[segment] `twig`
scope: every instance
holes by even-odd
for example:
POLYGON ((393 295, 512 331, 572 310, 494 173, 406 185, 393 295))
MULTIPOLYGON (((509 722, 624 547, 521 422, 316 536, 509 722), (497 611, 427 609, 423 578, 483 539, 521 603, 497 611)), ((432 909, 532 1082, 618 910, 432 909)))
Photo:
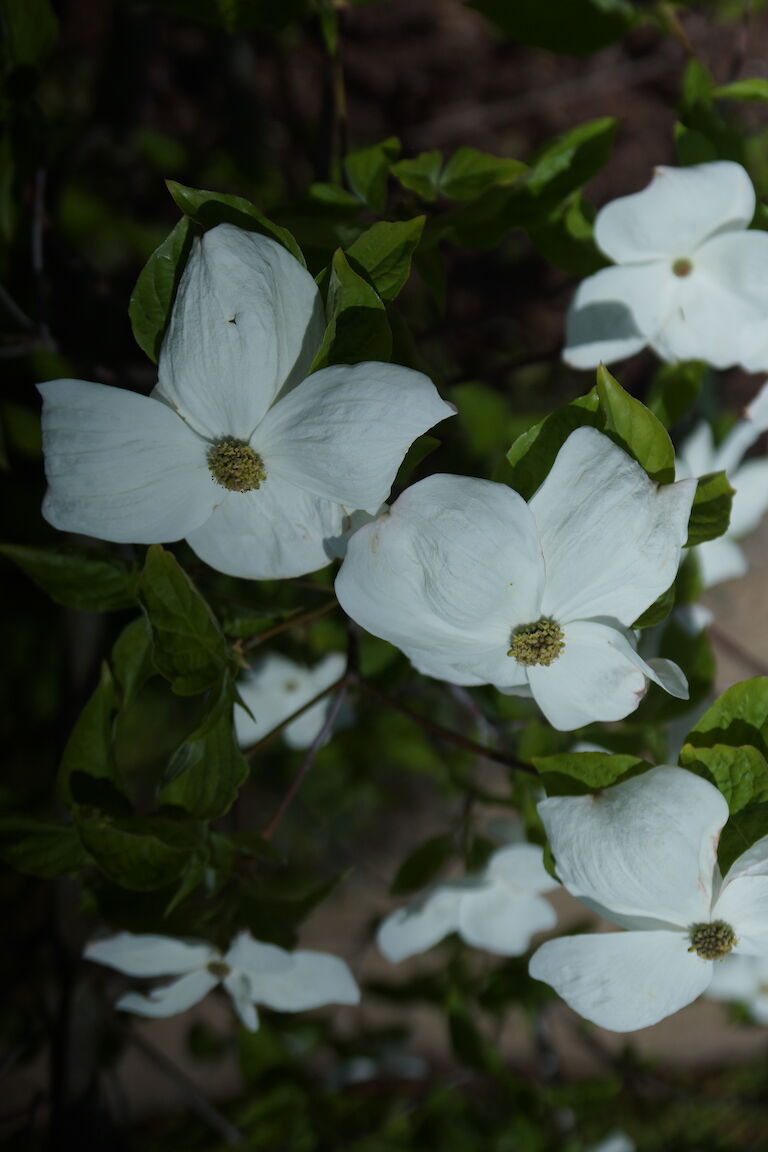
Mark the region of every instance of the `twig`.
POLYGON ((277 635, 294 627, 305 625, 333 612, 339 607, 338 603, 335 599, 331 602, 327 603, 320 607, 290 618, 275 626, 263 632, 255 634, 240 643, 240 651, 249 651, 277 635))
POLYGON ((532 766, 519 761, 505 753, 478 743, 455 731, 443 727, 414 711, 408 706, 382 692, 370 680, 360 677, 358 682, 367 692, 386 706, 398 712, 433 735, 486 759, 529 774, 538 775, 532 766))
POLYGON ((324 689, 298 708, 257 742, 243 751, 243 755, 248 759, 269 743, 296 719, 313 707, 328 695, 342 687, 347 679, 346 673, 331 685, 324 689))
POLYGON ((338 687, 337 692, 322 728, 311 745, 299 770, 273 816, 262 831, 262 837, 266 840, 270 840, 280 823, 285 813, 300 789, 303 782, 313 765, 317 755, 331 731, 346 694, 348 676, 344 675, 338 687))
POLYGON ((192 1080, 163 1053, 157 1049, 139 1033, 131 1029, 126 1029, 127 1039, 142 1052, 146 1058, 179 1088, 181 1094, 191 1108, 215 1130, 229 1146, 243 1143, 243 1135, 234 1125, 205 1098, 192 1080))
POLYGON ((32 268, 34 272, 39 334, 42 340, 48 347, 55 347, 48 325, 45 287, 44 254, 45 198, 47 174, 43 167, 38 167, 35 174, 34 187, 31 244, 32 268))

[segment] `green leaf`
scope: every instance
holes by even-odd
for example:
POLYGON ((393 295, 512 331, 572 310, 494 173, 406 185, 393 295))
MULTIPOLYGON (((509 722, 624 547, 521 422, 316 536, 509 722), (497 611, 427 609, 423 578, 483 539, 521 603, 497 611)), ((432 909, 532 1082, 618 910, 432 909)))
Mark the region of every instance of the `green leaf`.
POLYGON ((445 866, 455 853, 453 838, 447 835, 440 835, 428 839, 412 852, 400 865, 390 889, 392 895, 406 894, 425 887, 445 866))
POLYGON ((722 536, 728 529, 734 490, 730 484, 724 471, 719 471, 699 478, 688 526, 688 536, 684 547, 691 547, 722 536))
POLYGON ((391 163, 397 159, 401 150, 400 141, 395 137, 391 137, 378 144, 357 150, 347 155, 344 164, 349 184, 356 196, 365 203, 375 212, 380 214, 385 211, 386 203, 387 182, 391 163))
POLYGON ((604 366, 600 365, 597 371, 597 391, 604 419, 604 430, 627 452, 637 460, 652 479, 659 483, 668 483, 674 480, 675 473, 673 445, 663 424, 640 402, 625 392, 604 366))
POLYGON ((519 43, 571 55, 581 55, 593 52, 624 36, 638 17, 635 6, 623 0, 547 0, 546 4, 538 0, 471 0, 470 5, 491 20, 508 36, 519 43))
POLYGON ((733 747, 751 746, 768 758, 768 677, 756 677, 737 684, 725 691, 707 710, 688 734, 687 743, 697 749, 725 745, 733 747))
POLYGON ((735 860, 758 840, 768 834, 768 802, 750 805, 730 817, 722 832, 718 848, 718 861, 721 871, 725 875, 735 860))
POLYGON ((214 708, 214 718, 207 717, 203 724, 178 747, 169 761, 158 792, 159 804, 178 806, 192 816, 203 819, 218 817, 227 812, 237 797, 239 789, 248 777, 249 769, 235 738, 230 694, 226 692, 223 699, 214 708))
POLYGON ((472 1068, 485 1073, 499 1073, 501 1069, 501 1060, 495 1050, 479 1029, 475 1021, 478 1014, 476 1010, 472 1011, 463 996, 454 991, 449 997, 448 1008, 448 1024, 452 1049, 461 1062, 472 1068))
POLYGON ((62 875, 76 873, 91 861, 82 845, 75 828, 71 826, 40 822, 27 818, 4 817, 0 821, 0 855, 6 863, 20 872, 42 878, 51 878, 62 875))
POLYGON ((164 887, 174 881, 187 866, 190 850, 167 843, 152 833, 135 830, 130 825, 97 820, 81 820, 78 824, 78 831, 82 843, 104 875, 123 888, 136 891, 149 891, 164 887))
POLYGON ((2 33, 2 54, 12 67, 33 67, 42 65, 53 49, 58 35, 58 21, 52 9, 50 0, 0 0, 0 29, 2 33))
POLYGON ((158 361, 160 350, 181 275, 190 251, 194 229, 190 218, 184 215, 172 231, 153 253, 139 275, 129 302, 129 315, 134 336, 138 344, 154 363, 158 361))
POLYGON ((437 150, 422 153, 416 157, 398 161, 391 166, 391 172, 404 188, 414 192, 422 199, 431 202, 436 200, 440 185, 440 177, 443 161, 442 153, 437 150))
POLYGON ((153 675, 155 671, 152 660, 152 632, 145 616, 139 616, 128 624, 119 635, 112 649, 112 665, 115 677, 121 691, 123 704, 127 705, 132 701, 145 682, 153 675))
POLYGON ((194 855, 189 858, 182 874, 180 884, 164 911, 163 915, 167 917, 195 891, 204 882, 207 866, 205 858, 199 855, 194 855))
POLYGON ((631 626, 634 629, 639 629, 655 627, 667 619, 676 603, 676 584, 674 583, 651 604, 631 626))
POLYGON ((693 406, 700 392, 707 367, 703 361, 685 361, 674 364, 664 364, 656 371, 649 393, 647 406, 662 423, 668 428, 677 423, 693 406))
POLYGON ((392 337, 384 303, 374 288, 350 266, 343 252, 339 248, 333 256, 328 291, 327 314, 329 319, 321 348, 312 366, 311 372, 332 364, 353 364, 365 360, 387 361, 390 357, 392 337))
POLYGON ((714 88, 712 94, 715 98, 742 101, 755 101, 764 103, 768 102, 768 79, 759 77, 744 78, 725 85, 714 88))
POLYGON ((403 488, 409 483, 413 474, 422 462, 426 458, 439 447, 441 442, 437 438, 427 435, 420 437, 409 447, 397 473, 393 486, 395 488, 403 488))
POLYGON ((462 201, 475 199, 491 188, 511 184, 528 168, 524 163, 515 159, 498 157, 469 147, 460 147, 447 161, 440 179, 440 191, 449 198, 462 201))
POLYGON ((509 466, 504 479, 526 499, 531 497, 547 476, 561 447, 572 431, 581 426, 603 427, 597 388, 593 388, 590 392, 552 413, 543 420, 517 437, 506 456, 509 466))
POLYGON ((14 562, 44 591, 57 603, 82 611, 101 612, 126 608, 136 603, 136 570, 111 557, 78 551, 62 551, 5 544, 0 546, 0 553, 14 562))
POLYGON ((113 729, 113 721, 118 705, 114 681, 108 664, 103 662, 99 684, 85 706, 72 731, 66 744, 59 769, 58 782, 59 794, 66 804, 74 801, 70 786, 70 778, 75 773, 81 773, 93 777, 105 778, 113 783, 120 789, 120 781, 115 761, 113 729))
POLYGON ((617 127, 617 121, 610 117, 602 117, 576 126, 547 144, 532 164, 522 183, 526 191, 532 196, 558 202, 581 187, 605 166, 609 158, 617 127))
POLYGON ((157 671, 169 681, 174 692, 181 695, 195 694, 204 691, 220 681, 229 661, 229 650, 222 631, 212 611, 189 577, 170 552, 155 543, 148 550, 139 586, 139 597, 152 630, 153 642, 153 660, 157 671))
POLYGON ((534 756, 531 760, 544 781, 548 795, 578 792, 589 792, 609 787, 627 774, 634 774, 649 767, 645 761, 634 756, 591 752, 570 752, 546 756, 534 756), (577 789, 572 788, 573 781, 584 787, 577 789), (564 788, 562 777, 568 778, 564 788))
POLYGON ((713 782, 725 797, 732 813, 738 812, 749 804, 768 801, 768 761, 758 749, 750 745, 735 746, 716 744, 706 748, 696 747, 688 743, 683 746, 680 755, 680 764, 713 782))
POLYGON ((166 184, 176 204, 183 213, 206 230, 224 222, 232 223, 243 229, 263 234, 275 240, 288 250, 302 265, 306 267, 303 255, 295 239, 288 230, 274 223, 264 216, 256 206, 243 197, 191 188, 169 179, 166 184))
POLYGON ((593 224, 595 213, 593 206, 584 198, 580 191, 576 191, 547 215, 541 222, 529 225, 528 231, 531 242, 549 262, 573 274, 581 277, 593 274, 608 263, 595 242, 593 224))
POLYGON ((361 234, 346 251, 347 260, 353 269, 364 272, 383 301, 393 301, 404 286, 410 274, 412 256, 419 243, 426 217, 420 216, 406 222, 379 222, 361 234))

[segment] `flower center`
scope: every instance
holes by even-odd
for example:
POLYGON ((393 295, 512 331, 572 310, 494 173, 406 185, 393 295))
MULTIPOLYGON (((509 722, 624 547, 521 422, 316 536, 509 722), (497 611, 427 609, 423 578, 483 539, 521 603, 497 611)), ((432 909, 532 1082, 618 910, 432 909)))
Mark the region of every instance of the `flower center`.
POLYGON ((223 961, 216 960, 208 963, 207 968, 208 972, 219 979, 223 979, 230 974, 231 970, 230 966, 223 961))
POLYGON ((208 466, 215 481, 226 489, 233 491, 244 492, 259 488, 266 478, 266 471, 261 457, 246 443, 233 437, 226 437, 214 442, 207 455, 208 466))
POLYGON ((672 271, 677 277, 684 278, 691 274, 693 270, 693 264, 688 258, 678 258, 672 265, 672 271))
POLYGON ((521 626, 513 634, 510 648, 507 654, 513 657, 520 664, 527 666, 541 665, 548 666, 557 659, 565 646, 564 636, 562 630, 555 620, 549 617, 541 617, 538 621, 521 626))
POLYGON ((734 930, 730 925, 721 920, 711 922, 695 924, 689 930, 691 944, 688 951, 695 951, 701 958, 709 960, 722 959, 730 953, 737 942, 734 930))

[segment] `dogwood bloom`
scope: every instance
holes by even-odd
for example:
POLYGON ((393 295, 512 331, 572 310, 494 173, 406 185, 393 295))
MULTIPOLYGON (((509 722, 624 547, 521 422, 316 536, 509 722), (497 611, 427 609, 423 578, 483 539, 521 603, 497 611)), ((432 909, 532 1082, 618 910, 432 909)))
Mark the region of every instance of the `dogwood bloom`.
POLYGON ((300 1011, 328 1004, 356 1004, 360 998, 359 989, 346 963, 333 955, 314 951, 288 952, 274 945, 257 942, 246 930, 237 935, 225 954, 206 942, 124 932, 88 944, 84 952, 86 958, 134 977, 175 977, 171 982, 153 989, 147 994, 128 992, 117 1001, 117 1008, 148 1017, 167 1017, 182 1013, 200 1001, 220 983, 231 997, 237 1015, 248 1030, 255 1031, 258 1027, 257 1003, 278 1011, 300 1011))
POLYGON ((725 580, 741 576, 747 572, 747 560, 737 542, 755 530, 768 508, 768 458, 743 459, 746 453, 768 427, 768 384, 765 384, 753 402, 746 410, 745 417, 734 426, 719 445, 715 446, 711 426, 705 421, 700 421, 680 448, 676 475, 697 477, 721 470, 725 471, 735 491, 732 506, 729 527, 723 536, 697 546, 696 553, 700 563, 703 585, 708 588, 725 580))
POLYGON ((594 428, 582 427, 573 432, 562 447, 546 480, 528 504, 508 486, 460 476, 435 475, 412 486, 381 516, 354 533, 336 583, 337 598, 348 614, 368 631, 400 647, 421 673, 461 685, 492 684, 506 693, 532 695, 552 725, 566 731, 596 720, 619 720, 635 710, 646 691, 648 676, 674 695, 687 699, 687 684, 679 668, 667 660, 642 661, 630 625, 675 580, 695 486, 691 479, 659 488, 629 456, 594 428))
POLYGON ((709 782, 681 768, 662 766, 590 796, 548 798, 537 805, 555 858, 557 873, 566 888, 590 908, 627 931, 574 936, 544 942, 528 965, 531 976, 551 985, 578 1014, 605 1028, 622 1033, 650 1026, 693 1001, 711 985, 718 962, 731 954, 768 956, 768 836, 760 840, 738 858, 722 881, 717 865, 717 844, 729 810, 723 795, 709 782))
POLYGON ((158 383, 150 397, 94 383, 65 379, 43 383, 43 439, 49 487, 42 512, 55 527, 118 542, 148 543, 186 539, 199 557, 223 573, 255 579, 295 576, 323 567, 337 553, 354 511, 378 512, 410 443, 435 423, 455 413, 424 375, 389 363, 331 366, 306 377, 324 336, 323 306, 313 278, 287 250, 269 238, 223 223, 196 239, 182 277, 158 364, 158 383))
MULTIPOLYGON (((274 652, 253 666, 238 684, 240 695, 252 712, 253 718, 240 706, 235 706, 234 713, 235 728, 239 745, 246 747, 260 740, 304 704, 332 685, 345 673, 346 659, 342 653, 330 653, 321 662, 311 669, 274 652)), ((324 726, 333 699, 330 694, 289 724, 282 733, 285 742, 293 749, 309 748, 324 726)))
POLYGON ((599 1143, 591 1148, 588 1152, 636 1152, 636 1145, 627 1134, 619 1130, 616 1130, 599 1143))
POLYGON ((707 991, 707 996, 711 999, 728 1002, 738 1002, 746 1006, 752 1019, 759 1024, 768 1025, 768 956, 732 955, 716 968, 712 982, 707 991))
POLYGON ((768 233, 747 230, 757 206, 754 190, 746 171, 734 162, 719 161, 681 168, 657 167, 649 185, 643 191, 612 201, 597 213, 593 232, 599 248, 615 263, 582 281, 568 311, 564 360, 576 368, 589 368, 629 357, 648 345, 665 360, 702 359, 721 369, 742 361, 768 320, 768 233))
POLYGON ((493 854, 482 874, 464 877, 436 887, 406 907, 398 909, 381 923, 377 936, 378 947, 387 959, 396 963, 430 948, 452 932, 456 932, 467 944, 499 955, 516 956, 524 953, 535 933, 553 928, 557 922, 553 906, 540 895, 558 886, 544 868, 542 848, 532 844, 519 843, 505 846, 493 854))

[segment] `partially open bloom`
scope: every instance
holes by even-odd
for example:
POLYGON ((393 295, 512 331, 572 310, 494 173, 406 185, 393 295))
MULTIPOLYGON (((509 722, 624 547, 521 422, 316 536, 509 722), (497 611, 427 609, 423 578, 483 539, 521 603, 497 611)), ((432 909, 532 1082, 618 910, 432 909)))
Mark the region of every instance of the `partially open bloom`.
POLYGON ((43 438, 49 487, 42 512, 55 527, 118 542, 148 543, 186 539, 199 557, 223 573, 255 579, 295 576, 323 567, 337 551, 356 511, 376 513, 385 499, 408 446, 429 427, 455 412, 424 375, 393 364, 373 363, 329 367, 306 377, 324 336, 323 307, 313 278, 288 251, 270 239, 223 223, 196 239, 181 280, 160 356, 157 385, 150 397, 98 384, 66 379, 43 383, 43 438))
POLYGON ((708 998, 728 1002, 737 1002, 746 1007, 754 1022, 768 1026, 768 956, 731 955, 721 964, 716 966, 713 979, 707 991, 708 998))
POLYGON ((206 942, 124 932, 88 944, 83 956, 134 977, 174 977, 171 981, 146 993, 128 992, 117 1001, 117 1008, 149 1017, 166 1017, 182 1013, 200 1001, 220 983, 226 990, 243 1025, 253 1032, 258 1028, 257 1003, 278 1011, 299 1011, 330 1004, 356 1004, 360 997, 359 989, 346 963, 333 955, 314 951, 288 952, 274 945, 257 942, 246 930, 237 936, 224 954, 206 942))
POLYGON ((747 570, 746 557, 737 542, 755 530, 768 509, 768 459, 762 457, 743 459, 746 453, 768 427, 768 383, 746 410, 744 417, 728 433, 719 445, 715 445, 711 426, 705 421, 700 421, 679 449, 678 475, 699 477, 715 471, 725 471, 735 491, 733 499, 729 526, 725 534, 696 548, 704 586, 710 587, 722 581, 744 575, 747 570))
POLYGON ((543 865, 543 850, 536 845, 520 843, 507 845, 493 854, 482 874, 464 877, 435 887, 406 907, 398 909, 383 921, 378 931, 377 940, 381 952, 392 962, 398 962, 428 949, 452 932, 457 932, 466 943, 499 955, 516 956, 526 952, 533 934, 555 927, 556 917, 553 906, 540 895, 557 887, 543 865))
MULTIPOLYGON (((643 191, 612 201, 597 214, 594 231, 597 245, 615 263, 582 281, 568 310, 565 360, 576 368, 589 368, 629 357, 648 345, 665 360, 701 359, 721 368, 743 362, 762 331, 762 342, 768 349, 768 233, 747 230, 757 206, 754 190, 746 171, 734 162, 719 161, 681 168, 656 167, 651 183, 643 191)), ((768 356, 764 356, 759 368, 768 368, 768 356)))
POLYGON ((631 625, 675 579, 695 488, 692 479, 661 487, 651 481, 639 465, 604 435, 586 426, 573 432, 561 449, 547 478, 528 504, 506 485, 457 476, 435 475, 407 489, 386 513, 354 533, 335 585, 339 601, 350 616, 370 632, 399 646, 421 673, 461 685, 493 684, 504 692, 533 696, 552 725, 568 731, 595 720, 619 720, 638 708, 650 677, 676 696, 687 699, 687 685, 679 667, 664 660, 646 662, 638 656, 631 625))
POLYGON ((762 838, 736 860, 722 881, 716 862, 719 837, 729 813, 724 796, 709 782, 681 768, 661 766, 591 796, 548 798, 538 805, 555 859, 557 873, 567 889, 590 908, 626 931, 565 937, 543 943, 531 959, 530 975, 551 985, 576 1012, 602 1027, 621 1033, 647 1027, 684 1007, 708 989, 718 963, 729 955, 768 956, 768 837, 762 838))
MULTIPOLYGON (((254 665, 238 684, 240 695, 253 714, 253 719, 240 705, 234 708, 235 727, 239 745, 246 747, 256 742, 275 728, 304 704, 326 689, 330 688, 344 673, 347 659, 340 653, 330 653, 312 669, 273 652, 254 665)), ((285 742, 293 749, 309 748, 324 726, 332 700, 331 693, 289 724, 282 733, 285 742)))

